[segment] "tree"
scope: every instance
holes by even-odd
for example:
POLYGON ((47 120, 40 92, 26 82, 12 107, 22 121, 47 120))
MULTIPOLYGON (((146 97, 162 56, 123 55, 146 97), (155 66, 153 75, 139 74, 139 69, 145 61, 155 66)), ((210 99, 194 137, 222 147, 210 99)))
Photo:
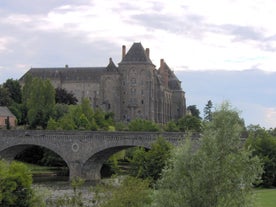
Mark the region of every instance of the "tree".
POLYGON ((211 121, 212 119, 212 112, 213 104, 211 100, 208 100, 208 101, 204 108, 204 120, 207 121, 211 121))
POLYGON ((11 97, 10 99, 10 94, 7 88, 5 88, 0 85, 0 106, 9 106, 12 102, 11 97))
POLYGON ((168 160, 171 154, 172 145, 163 138, 159 137, 152 145, 150 150, 147 151, 143 148, 137 148, 134 152, 133 157, 130 162, 131 166, 131 173, 133 176, 141 178, 151 180, 149 181, 154 182, 159 179, 163 168, 165 167, 165 164, 168 160))
POLYGON ((8 163, 0 160, 0 206, 11 207, 16 207, 18 206, 23 207, 42 206, 42 203, 34 203, 35 194, 32 190, 31 186, 32 182, 32 176, 30 172, 24 164, 16 162, 8 163))
POLYGON ((198 117, 190 115, 186 115, 185 117, 181 118, 177 121, 177 125, 180 131, 185 132, 200 132, 201 130, 201 121, 198 117))
POLYGON ((197 118, 201 119, 200 114, 199 108, 198 110, 196 106, 197 105, 191 105, 187 107, 187 109, 191 114, 193 116, 197 118))
POLYGON ((247 127, 249 135, 248 138, 245 143, 253 149, 253 153, 254 155, 258 155, 263 162, 264 164, 264 171, 262 175, 262 181, 261 185, 267 187, 272 187, 272 186, 276 187, 276 137, 271 135, 270 131, 260 127, 259 125, 251 125, 247 127))
POLYGON ((155 123, 151 121, 147 120, 139 119, 135 119, 130 122, 128 126, 130 131, 160 131, 160 130, 159 126, 155 123))
POLYGON ((47 123, 50 118, 54 114, 55 98, 55 91, 49 80, 43 80, 38 78, 34 78, 28 77, 23 88, 23 105, 24 103, 27 109, 27 118, 31 128, 35 128, 38 126, 45 128, 47 127, 47 123))
POLYGON ((3 87, 7 89, 9 91, 10 97, 15 103, 21 103, 22 99, 22 94, 21 87, 18 81, 17 80, 9 79, 3 84, 3 87))
POLYGON ((229 104, 225 103, 218 109, 214 112, 212 121, 207 123, 203 131, 201 140, 197 150, 193 150, 190 140, 175 150, 172 158, 163 173, 162 177, 158 183, 158 187, 154 197, 154 206, 163 207, 187 206, 196 207, 228 207, 251 206, 252 198, 250 197, 252 189, 252 183, 255 182, 262 172, 262 168, 261 163, 258 157, 252 156, 252 152, 248 148, 242 147, 242 143, 240 136, 243 129, 243 121, 235 110, 230 108, 229 104))
POLYGON ((78 100, 77 99, 74 95, 73 93, 67 91, 66 89, 58 87, 58 88, 55 89, 55 99, 56 103, 71 105, 73 105, 77 104, 78 100))

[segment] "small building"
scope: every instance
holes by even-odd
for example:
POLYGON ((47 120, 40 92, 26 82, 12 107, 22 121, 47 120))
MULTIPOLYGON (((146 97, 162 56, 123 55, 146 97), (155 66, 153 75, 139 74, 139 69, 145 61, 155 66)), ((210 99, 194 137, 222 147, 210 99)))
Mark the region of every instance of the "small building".
POLYGON ((0 129, 3 128, 7 128, 8 124, 10 126, 8 127, 14 128, 16 125, 16 118, 8 108, 9 107, 4 106, 0 106, 0 129))

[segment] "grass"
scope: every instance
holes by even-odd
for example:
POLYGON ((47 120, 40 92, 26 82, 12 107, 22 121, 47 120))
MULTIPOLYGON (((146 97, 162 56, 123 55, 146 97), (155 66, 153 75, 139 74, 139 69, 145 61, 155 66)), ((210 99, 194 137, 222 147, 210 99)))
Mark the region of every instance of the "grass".
POLYGON ((256 207, 276 207, 276 189, 257 189, 255 190, 256 198, 256 207))

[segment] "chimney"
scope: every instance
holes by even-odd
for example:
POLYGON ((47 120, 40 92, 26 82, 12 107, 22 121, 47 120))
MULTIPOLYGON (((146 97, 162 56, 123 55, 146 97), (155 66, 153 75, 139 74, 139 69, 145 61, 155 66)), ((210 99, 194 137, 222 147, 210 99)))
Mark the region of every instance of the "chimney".
POLYGON ((164 69, 164 59, 160 59, 160 70, 163 71, 164 69))
POLYGON ((149 60, 150 58, 150 52, 149 48, 146 48, 146 55, 149 60))
POLYGON ((125 57, 126 53, 126 46, 124 44, 122 47, 122 59, 125 57))

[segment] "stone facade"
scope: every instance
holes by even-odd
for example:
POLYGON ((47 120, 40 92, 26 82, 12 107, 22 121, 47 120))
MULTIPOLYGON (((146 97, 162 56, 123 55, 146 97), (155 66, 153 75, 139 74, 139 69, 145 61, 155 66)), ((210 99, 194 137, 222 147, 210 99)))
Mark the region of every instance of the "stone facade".
POLYGON ((24 82, 24 77, 28 74, 45 79, 49 79, 52 83, 54 87, 61 87, 74 94, 80 102, 83 98, 88 98, 94 108, 99 107, 106 111, 114 112, 116 121, 129 121, 136 118, 146 119, 160 123, 165 123, 171 120, 177 119, 184 116, 186 111, 186 107, 185 94, 181 87, 181 83, 177 78, 172 70, 168 66, 162 58, 160 62, 160 67, 158 70, 150 59, 149 49, 144 49, 141 43, 134 43, 127 53, 126 46, 122 46, 122 61, 116 66, 111 58, 107 67, 83 67, 73 68, 66 66, 63 68, 32 68, 20 79, 24 82))

